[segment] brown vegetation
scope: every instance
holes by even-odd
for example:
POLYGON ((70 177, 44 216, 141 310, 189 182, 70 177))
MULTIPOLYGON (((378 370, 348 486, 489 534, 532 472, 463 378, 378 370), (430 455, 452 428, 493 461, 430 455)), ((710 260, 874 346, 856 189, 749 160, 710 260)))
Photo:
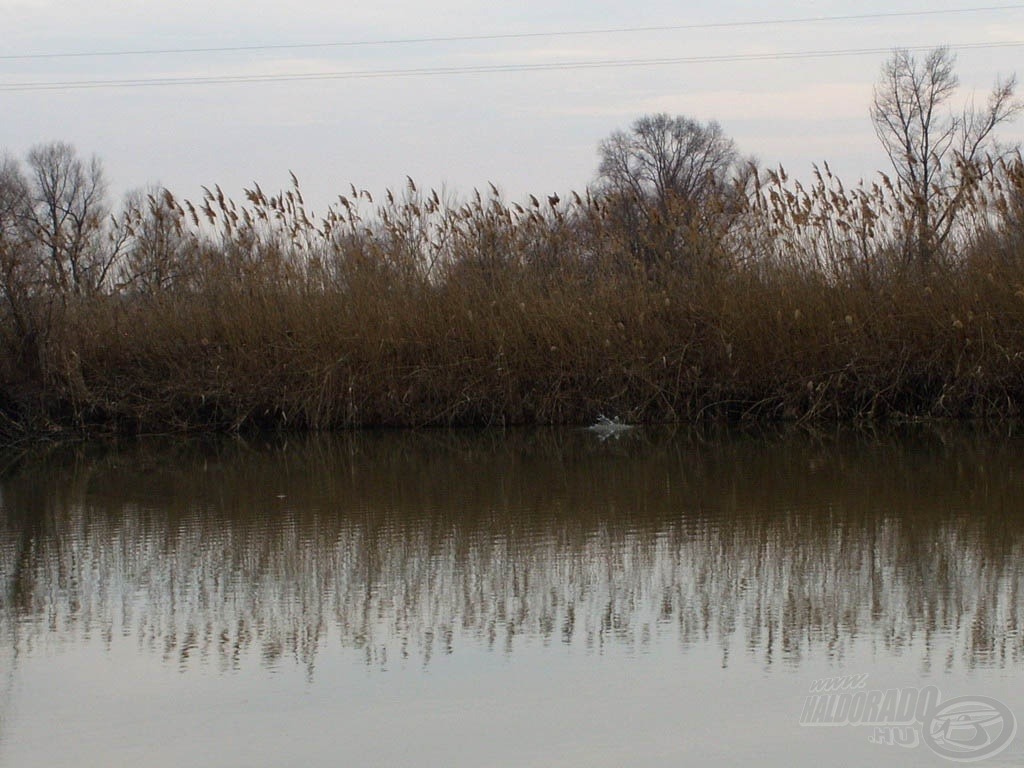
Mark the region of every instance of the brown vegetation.
MULTIPOLYGON (((1024 164, 1016 153, 929 155, 935 183, 926 194, 899 176, 848 189, 824 166, 807 186, 778 171, 736 167, 730 144, 714 185, 703 185, 699 201, 662 183, 655 205, 623 183, 590 194, 506 203, 493 188, 464 202, 449 202, 411 182, 377 202, 354 187, 321 217, 308 212, 298 185, 272 197, 254 186, 238 204, 216 187, 195 204, 163 190, 131 196, 124 212, 111 219, 101 204, 102 171, 60 144, 31 153, 29 176, 8 159, 0 170, 0 429, 9 436, 63 429, 171 430, 270 427, 317 429, 372 425, 582 423, 603 413, 634 421, 678 421, 714 418, 823 420, 1016 416, 1024 402, 1024 164)), ((700 132, 700 124, 662 122, 665 137, 678 127, 700 132)))
POLYGON ((970 219, 926 273, 904 259, 899 190, 882 185, 845 191, 826 171, 809 190, 773 171, 751 183, 747 206, 725 225, 674 243, 694 266, 678 271, 678 252, 664 253, 665 268, 635 259, 613 209, 592 198, 509 206, 493 194, 450 206, 409 184, 401 198, 390 197, 365 221, 358 206, 365 193, 348 194, 324 218, 310 220, 297 187, 272 198, 254 188, 241 206, 213 190, 196 206, 164 193, 145 198, 121 220, 123 238, 114 276, 103 290, 61 292, 26 266, 34 243, 3 242, 5 302, 0 353, 0 395, 8 431, 61 427, 113 427, 130 430, 229 428, 257 425, 319 429, 363 425, 563 423, 591 421, 600 411, 642 421, 709 418, 836 419, 936 416, 1015 415, 1024 399, 1023 167, 1017 162, 996 168, 973 194, 970 219))

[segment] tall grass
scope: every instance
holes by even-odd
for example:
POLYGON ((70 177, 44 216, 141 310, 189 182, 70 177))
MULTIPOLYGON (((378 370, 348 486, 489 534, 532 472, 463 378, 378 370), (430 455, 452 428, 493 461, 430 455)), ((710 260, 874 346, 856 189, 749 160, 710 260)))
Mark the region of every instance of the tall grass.
POLYGON ((361 426, 582 423, 603 412, 639 422, 720 419, 838 420, 1018 415, 1024 396, 1024 170, 1018 162, 988 167, 964 202, 958 232, 925 270, 911 260, 906 195, 887 180, 846 190, 825 166, 806 187, 779 170, 751 174, 741 191, 683 227, 650 220, 640 232, 625 225, 619 200, 584 195, 506 203, 493 188, 458 202, 408 183, 379 201, 352 187, 323 215, 310 214, 297 184, 275 196, 255 187, 236 203, 215 186, 194 203, 164 191, 137 198, 118 222, 119 254, 110 278, 99 290, 74 294, 55 290, 33 266, 36 243, 0 237, 4 305, 0 321, 0 421, 7 436, 57 429, 175 430, 262 427, 317 429, 361 426))

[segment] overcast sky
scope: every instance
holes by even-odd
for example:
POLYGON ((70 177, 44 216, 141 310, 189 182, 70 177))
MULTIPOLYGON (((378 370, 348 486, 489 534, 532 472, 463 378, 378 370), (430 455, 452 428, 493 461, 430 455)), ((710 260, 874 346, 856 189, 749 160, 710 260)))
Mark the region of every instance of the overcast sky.
MULTIPOLYGON (((284 187, 291 169, 319 209, 351 182, 379 193, 386 186, 401 187, 408 173, 421 185, 465 194, 492 181, 512 199, 583 188, 593 180, 599 140, 645 113, 661 111, 719 122, 743 152, 802 177, 824 159, 850 183, 885 166, 867 115, 872 89, 886 54, 557 69, 246 83, 18 91, 3 90, 8 84, 160 78, 355 72, 708 57, 963 44, 1022 43, 1014 46, 958 50, 958 69, 965 94, 988 91, 996 75, 1014 73, 1024 51, 1024 5, 978 0, 944 2, 852 0, 758 3, 649 0, 495 3, 476 0, 280 2, 221 0, 216 2, 0 0, 0 148, 19 157, 37 142, 61 139, 103 159, 114 194, 149 184, 161 184, 188 198, 198 196, 200 185, 218 183, 234 196, 255 180, 268 191, 284 187), (516 34, 524 37, 139 55, 22 58, 47 54, 341 43, 516 34), (703 25, 832 16, 991 8, 1004 10, 779 24, 703 25), (544 36, 549 33, 681 25, 686 29, 544 36)), ((1024 139, 1023 120, 1001 131, 1007 140, 1024 139)))

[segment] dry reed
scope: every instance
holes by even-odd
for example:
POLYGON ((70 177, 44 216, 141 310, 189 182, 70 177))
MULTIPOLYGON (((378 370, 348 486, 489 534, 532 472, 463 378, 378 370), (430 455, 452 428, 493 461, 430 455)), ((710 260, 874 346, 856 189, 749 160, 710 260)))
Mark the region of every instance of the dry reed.
POLYGON ((409 183, 376 202, 354 187, 318 218, 308 212, 298 184, 272 197, 255 186, 240 205, 213 187, 195 204, 165 191, 136 201, 119 221, 123 249, 108 284, 83 296, 57 293, 29 269, 34 243, 0 239, 5 300, 0 326, 0 431, 9 437, 55 429, 155 431, 260 427, 311 429, 368 426, 583 423, 604 412, 632 421, 679 421, 715 418, 817 420, 1016 416, 1024 399, 1024 174, 1019 162, 989 168, 965 205, 961 228, 925 270, 907 258, 907 207, 902 192, 886 180, 846 190, 825 166, 807 188, 779 170, 750 175, 741 199, 699 218, 700 226, 629 231, 612 199, 577 195, 506 204, 494 189, 457 203, 409 183))

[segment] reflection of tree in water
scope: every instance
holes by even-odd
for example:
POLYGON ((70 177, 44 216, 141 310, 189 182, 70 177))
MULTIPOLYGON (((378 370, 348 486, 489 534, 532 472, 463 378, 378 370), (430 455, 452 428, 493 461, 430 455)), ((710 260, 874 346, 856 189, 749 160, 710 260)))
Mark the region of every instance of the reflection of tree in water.
POLYGON ((112 642, 123 635, 183 666, 206 660, 230 669, 255 653, 269 666, 291 657, 313 671, 317 654, 334 643, 361 650, 370 664, 407 656, 425 661, 471 642, 511 653, 521 642, 565 643, 600 652, 615 645, 640 650, 656 639, 674 638, 684 647, 707 643, 720 645, 723 663, 740 651, 765 663, 798 663, 804 654, 843 656, 853 644, 870 643, 888 653, 920 653, 922 665, 1007 665, 1024 659, 1019 606, 1024 577, 1024 527, 1014 504, 1022 478, 1012 450, 1000 443, 963 438, 948 446, 935 438, 896 441, 733 438, 710 443, 664 438, 611 449, 597 448, 582 435, 562 433, 494 441, 490 438, 363 437, 257 450, 221 446, 172 459, 164 452, 81 456, 24 467, 4 482, 0 569, 5 575, 0 618, 7 647, 20 651, 90 635, 112 642))

